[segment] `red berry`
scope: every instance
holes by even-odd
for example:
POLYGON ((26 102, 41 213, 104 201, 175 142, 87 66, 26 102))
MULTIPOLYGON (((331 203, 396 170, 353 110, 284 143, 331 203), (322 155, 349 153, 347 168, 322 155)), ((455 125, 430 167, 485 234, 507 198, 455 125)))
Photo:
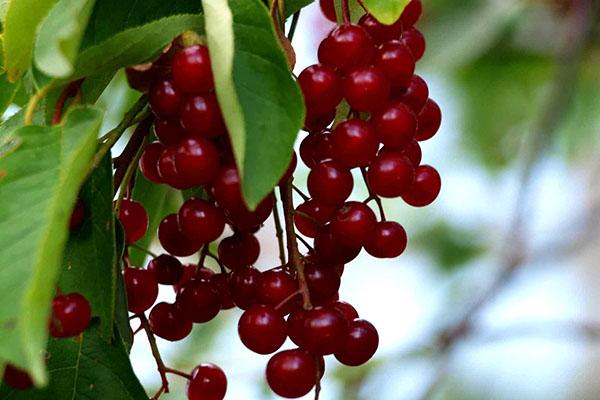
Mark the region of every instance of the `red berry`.
POLYGON ((409 85, 415 69, 415 60, 409 48, 399 41, 394 40, 383 43, 379 48, 375 57, 375 64, 383 73, 390 83, 393 88, 405 88, 409 85))
POLYGON ((342 82, 336 71, 329 67, 324 65, 317 64, 310 66, 301 72, 298 78, 298 83, 303 93, 308 112, 315 115, 323 115, 336 108, 342 99, 342 82))
POLYGON ((139 314, 144 312, 152 306, 156 300, 158 293, 158 285, 155 274, 151 271, 138 268, 133 268, 127 267, 124 271, 124 280, 127 294, 128 306, 129 311, 136 314, 139 314))
POLYGON ((186 265, 183 267, 183 271, 182 276, 179 281, 175 284, 173 286, 175 293, 178 293, 181 289, 186 284, 190 281, 195 278, 200 279, 199 277, 195 276, 197 267, 196 265, 186 265))
POLYGON ((313 133, 319 132, 328 127, 334 121, 336 114, 336 109, 332 109, 322 114, 317 114, 313 113, 308 110, 306 116, 303 130, 308 132, 313 133))
POLYGON ((183 204, 178 213, 178 219, 181 230, 186 236, 191 237, 202 243, 209 243, 220 237, 224 230, 225 224, 225 219, 221 211, 211 203, 207 201, 199 199, 190 199, 183 204))
POLYGON ((242 309, 247 309, 258 302, 258 291, 261 273, 261 272, 252 267, 247 267, 232 271, 230 283, 231 294, 236 305, 242 309))
POLYGON ((424 141, 429 139, 435 135, 439 129, 441 124, 441 111, 437 103, 433 99, 428 99, 418 116, 418 131, 416 137, 417 141, 424 141))
POLYGON ((407 192, 414 181, 415 174, 413 165, 408 158, 397 152, 388 151, 377 156, 377 157, 370 166, 368 172, 368 182, 371 189, 374 193, 380 196, 390 198, 398 197, 407 192))
POLYGON ((232 295, 230 286, 231 274, 227 273, 219 273, 211 276, 210 281, 215 287, 218 291, 222 310, 234 308, 235 306, 232 295))
POLYGON ((203 244, 184 234, 180 229, 178 222, 177 214, 170 214, 161 221, 158 231, 158 238, 163 248, 169 253, 175 256, 182 257, 190 256, 200 250, 203 244))
POLYGON ((421 165, 415 171, 415 179, 414 183, 410 188, 403 196, 404 201, 410 205, 416 207, 423 207, 433 203, 439 194, 441 189, 441 178, 438 172, 432 167, 428 165, 421 165))
POLYGON ((354 68, 360 66, 369 65, 374 56, 375 48, 371 38, 364 28, 358 25, 350 24, 347 24, 336 27, 321 43, 318 50, 318 58, 321 63, 340 70, 345 73, 354 68))
POLYGON ((335 206, 326 205, 314 199, 311 199, 297 206, 294 216, 294 223, 299 232, 308 237, 314 238, 317 234, 320 228, 330 221, 335 211, 335 206))
POLYGON ((215 138, 227 131, 225 125, 221 112, 220 107, 214 94, 207 94, 190 97, 185 100, 180 111, 180 121, 187 134, 194 137, 215 138))
POLYGON ((318 265, 314 263, 307 263, 305 266, 304 272, 309 290, 311 302, 316 305, 323 304, 333 298, 338 291, 339 290, 341 281, 340 276, 335 269, 329 266, 318 265))
POLYGON ((289 301, 284 305, 282 305, 281 312, 284 314, 288 314, 293 303, 290 298, 292 296, 298 291, 298 285, 294 277, 290 274, 281 269, 274 269, 262 273, 259 281, 258 294, 261 304, 266 304, 275 307, 280 306, 285 300, 289 301))
POLYGON ((346 302, 341 301, 337 301, 333 303, 332 302, 331 307, 332 307, 340 313, 349 322, 350 322, 359 317, 358 313, 354 307, 350 304, 346 302))
POLYGON ((158 172, 162 181, 172 187, 181 190, 190 188, 189 183, 185 177, 179 173, 176 167, 175 162, 178 146, 165 147, 158 160, 158 172))
POLYGON ((175 167, 181 179, 185 182, 186 186, 191 187, 203 185, 210 183, 217 173, 219 166, 219 155, 217 149, 214 144, 207 140, 202 138, 190 138, 181 142, 177 148, 174 161, 175 167))
POLYGON ((82 333, 87 327, 91 318, 91 308, 89 303, 85 297, 78 293, 68 293, 70 294, 56 296, 53 300, 52 305, 52 313, 50 323, 50 334, 54 337, 62 338, 76 336, 82 333))
POLYGON ((371 118, 371 124, 375 129, 381 142, 386 146, 393 149, 401 149, 413 140, 417 130, 417 118, 411 109, 407 106, 401 103, 397 103, 389 106, 373 114, 371 118))
POLYGON ((306 312, 304 322, 302 337, 305 349, 314 354, 321 355, 325 355, 332 354, 341 349, 341 345, 348 332, 348 323, 342 315, 334 309, 330 307, 316 307, 306 312))
POLYGON ((335 5, 333 0, 320 0, 319 2, 320 8, 324 16, 329 20, 333 22, 337 22, 337 18, 336 14, 335 5))
POLYGON ((144 236, 148 227, 148 215, 143 205, 135 200, 127 199, 122 199, 119 215, 119 219, 124 229, 126 242, 129 244, 136 242, 144 236))
POLYGON ((164 80, 155 83, 151 88, 149 94, 149 102, 153 112, 158 117, 165 118, 176 117, 178 113, 181 100, 181 97, 170 81, 164 80))
POLYGON ((389 98, 391 88, 390 83, 383 72, 379 68, 372 66, 356 68, 350 72, 344 81, 344 96, 352 108, 357 111, 364 112, 370 112, 375 111, 385 106, 389 98))
POLYGON ((85 217, 86 211, 84 202, 78 198, 71 214, 69 224, 69 228, 71 231, 76 230, 83 224, 85 217))
POLYGON ((349 119, 338 125, 332 132, 331 141, 334 159, 344 166, 350 168, 365 166, 375 157, 379 146, 377 134, 372 125, 359 119, 349 119))
POLYGON ((238 323, 238 332, 241 340, 246 347, 256 353, 261 354, 269 354, 274 352, 282 346, 286 338, 286 323, 282 314, 272 306, 264 305, 254 305, 243 313, 238 323))
POLYGON ((233 270, 253 265, 257 260, 260 254, 260 243, 253 234, 245 233, 234 233, 233 235, 223 239, 219 244, 218 249, 218 255, 222 264, 228 268, 233 270))
POLYGON ((319 232, 314 241, 314 247, 317 258, 320 262, 331 265, 348 263, 356 258, 359 254, 361 250, 361 247, 350 247, 343 245, 332 231, 330 225, 328 225, 319 232))
POLYGON ((428 87, 426 83, 421 77, 417 75, 413 75, 407 88, 399 93, 397 100, 407 105, 412 109, 415 114, 419 113, 425 104, 427 100, 429 95, 429 91, 428 87))
POLYGON ((292 157, 290 162, 286 170, 279 180, 278 185, 282 186, 286 184, 293 175, 296 169, 297 165, 297 157, 295 152, 296 151, 292 152, 292 157))
POLYGON ((214 88, 214 84, 209 52, 207 46, 198 45, 194 45, 183 49, 176 53, 172 61, 172 68, 173 82, 176 87, 183 92, 197 94, 211 92, 214 88))
POLYGON ((190 379, 187 386, 187 396, 188 400, 222 400, 225 396, 227 388, 227 378, 223 371, 216 365, 209 363, 203 363, 198 366, 192 371, 190 379))
POLYGON ((12 388, 18 390, 27 390, 33 386, 33 382, 31 378, 27 372, 10 364, 6 364, 6 365, 2 379, 3 382, 12 388))
POLYGON ((407 235, 404 229, 399 223, 391 221, 383 221, 377 223, 373 232, 365 244, 365 250, 371 255, 378 258, 395 258, 402 254, 406 248, 407 244, 407 235))
POLYGON ((379 154, 390 153, 398 153, 398 152, 409 159, 415 168, 420 165, 422 157, 422 152, 419 143, 414 139, 409 143, 399 150, 388 148, 389 147, 384 147, 380 150, 379 154))
POLYGON ((420 60, 423 56, 425 52, 426 48, 426 43, 425 39, 420 31, 415 28, 411 28, 404 31, 402 34, 400 41, 409 49, 413 56, 415 61, 420 60))
POLYGON ((178 121, 174 120, 164 119, 155 119, 154 124, 154 131, 161 144, 167 146, 175 145, 184 139, 186 135, 178 121))
POLYGON ((140 159, 139 164, 140 169, 145 178, 152 182, 157 183, 164 183, 163 179, 159 173, 158 166, 159 159, 165 148, 161 143, 157 142, 153 142, 148 145, 144 150, 140 159))
POLYGON ((173 285, 179 282, 183 276, 184 268, 180 261, 176 258, 166 254, 163 254, 151 260, 148 265, 147 269, 153 273, 156 278, 156 281, 160 284, 169 285, 173 285))
POLYGON ((270 388, 278 395, 287 398, 297 398, 306 395, 314 386, 316 382, 317 370, 317 364, 314 357, 303 350, 298 349, 281 351, 270 358, 266 368, 266 378, 270 388))
POLYGON ((405 8, 400 16, 400 20, 405 28, 412 26, 418 21, 421 16, 422 12, 422 5, 421 0, 412 0, 405 8))
POLYGON ((321 132, 309 134, 306 138, 303 139, 300 145, 300 156, 307 167, 312 168, 323 161, 330 160, 333 158, 333 152, 331 134, 327 131, 321 131, 321 132))
POLYGON ((287 326, 287 334, 292 341, 292 342, 302 348, 303 346, 303 332, 304 320, 306 312, 302 307, 298 307, 290 313, 286 322, 287 326))
POLYGON ((309 192, 313 198, 327 205, 337 205, 342 203, 348 198, 352 191, 353 187, 353 177, 349 170, 343 167, 335 161, 326 161, 314 166, 308 176, 307 184, 309 192))
POLYGON ((330 225, 331 231, 339 243, 345 246, 354 248, 362 246, 369 238, 372 234, 377 220, 375 214, 369 206, 360 202, 351 201, 346 203, 338 209, 330 225))
POLYGON ((155 305, 150 312, 148 319, 150 328, 153 333, 158 336, 169 341, 178 341, 188 336, 192 329, 192 322, 184 317, 176 305, 164 302, 162 302, 155 305))
POLYGON ((359 21, 359 25, 365 29, 373 39, 374 43, 378 45, 387 41, 392 40, 399 39, 402 33, 402 25, 400 21, 398 21, 391 25, 385 25, 381 23, 374 17, 370 14, 364 14, 359 21))
POLYGON ((203 267, 198 266, 194 266, 195 268, 195 272, 193 276, 193 279, 195 279, 199 281, 204 281, 208 282, 211 281, 215 274, 213 270, 209 268, 202 266, 203 267))
POLYGON ((365 320, 358 319, 350 322, 348 332, 346 336, 342 341, 342 346, 335 354, 336 359, 342 363, 349 366, 358 366, 367 362, 375 353, 378 347, 379 341, 379 337, 376 329, 372 324, 365 320))
POLYGON ((181 288, 177 295, 176 304, 184 317, 196 323, 202 323, 210 321, 217 315, 221 308, 220 296, 215 286, 209 282, 196 280, 192 280, 181 288))

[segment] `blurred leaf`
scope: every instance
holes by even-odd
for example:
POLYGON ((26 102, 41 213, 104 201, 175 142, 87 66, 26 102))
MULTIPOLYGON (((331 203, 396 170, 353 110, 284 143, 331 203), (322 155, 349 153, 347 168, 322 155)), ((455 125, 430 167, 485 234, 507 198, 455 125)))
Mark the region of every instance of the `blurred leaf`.
POLYGON ((314 2, 316 0, 286 0, 285 3, 285 16, 286 18, 290 16, 302 8, 314 2))
POLYGON ((384 24, 389 25, 393 24, 398 20, 404 9, 411 0, 363 0, 363 2, 368 11, 379 21, 384 24))

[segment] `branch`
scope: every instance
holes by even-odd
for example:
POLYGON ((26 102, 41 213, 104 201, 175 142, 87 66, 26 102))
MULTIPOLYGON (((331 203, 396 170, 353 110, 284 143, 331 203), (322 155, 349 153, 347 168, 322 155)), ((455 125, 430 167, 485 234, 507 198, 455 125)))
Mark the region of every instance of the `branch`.
POLYGON ((286 263, 285 247, 281 222, 277 205, 278 201, 274 192, 273 195, 274 200, 273 211, 273 215, 275 228, 279 251, 279 256, 281 265, 285 265, 286 263))
POLYGON ((163 392, 168 393, 169 391, 169 383, 166 375, 167 369, 161 357, 156 341, 155 337, 151 330, 146 317, 144 314, 139 314, 139 318, 142 326, 145 331, 151 348, 152 354, 156 362, 157 366, 161 379, 162 384, 158 392, 152 399, 157 399, 163 392))

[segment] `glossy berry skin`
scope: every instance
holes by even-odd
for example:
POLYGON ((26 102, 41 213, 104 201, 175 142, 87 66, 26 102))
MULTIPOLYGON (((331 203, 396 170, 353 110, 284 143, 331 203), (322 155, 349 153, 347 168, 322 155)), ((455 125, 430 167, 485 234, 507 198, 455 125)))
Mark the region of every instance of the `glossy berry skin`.
POLYGON ((407 106, 401 103, 397 103, 389 106, 373 114, 370 121, 376 132, 379 139, 384 146, 393 149, 401 149, 410 143, 413 139, 417 130, 417 118, 411 109, 407 106))
POLYGON ((313 354, 322 355, 332 354, 340 349, 344 339, 348 331, 348 323, 342 315, 334 309, 330 307, 316 307, 306 312, 304 319, 303 333, 302 336, 304 344, 304 348, 313 354))
POLYGON ((376 45, 379 45, 387 41, 399 39, 402 33, 402 24, 399 20, 391 25, 385 25, 381 23, 374 17, 370 14, 364 14, 359 21, 359 25, 365 29, 369 34, 376 45))
POLYGON ((296 208, 296 212, 294 215, 294 223, 299 232, 308 237, 314 238, 317 234, 321 226, 323 226, 330 221, 333 216, 336 208, 333 206, 323 204, 314 199, 309 199, 309 200, 301 204, 296 208))
POLYGON ((148 215, 143 205, 135 200, 127 199, 123 199, 121 203, 119 214, 119 219, 124 229, 126 242, 129 244, 136 242, 144 236, 148 227, 148 215))
POLYGON ((403 200, 408 204, 415 207, 423 207, 433 203, 440 193, 441 187, 441 178, 438 172, 432 167, 428 165, 422 165, 417 168, 415 172, 415 179, 414 183, 410 188, 403 196, 403 200))
POLYGON ((162 80, 155 83, 151 88, 149 94, 149 102, 153 112, 158 117, 166 119, 176 117, 178 113, 181 100, 181 96, 170 81, 166 80, 162 80))
POLYGON ((354 69, 347 75, 343 85, 344 96, 352 108, 357 111, 364 112, 372 112, 384 107, 389 98, 391 89, 390 83, 383 72, 379 68, 372 66, 367 66, 354 69))
POLYGON ((415 61, 420 60, 423 56, 425 52, 426 48, 426 42, 424 37, 420 31, 415 28, 411 28, 404 31, 401 37, 400 41, 409 49, 413 56, 415 61))
MULTIPOLYGON (((266 271, 261 274, 258 290, 258 294, 260 302, 275 307, 279 306, 283 302, 298 291, 298 284, 293 276, 281 269, 275 269, 273 270, 266 271)), ((284 314, 288 314, 293 304, 293 300, 289 300, 285 305, 282 305, 281 312, 284 314)))
POLYGON ((158 230, 158 238, 163 248, 169 253, 175 256, 182 257, 190 256, 200 250, 202 243, 195 240, 189 237, 182 232, 179 227, 177 214, 170 214, 163 219, 160 224, 158 230))
POLYGON ((186 177, 179 173, 176 167, 175 162, 176 157, 179 146, 168 146, 170 147, 165 147, 158 160, 158 172, 163 182, 172 187, 180 190, 189 189, 191 186, 186 177))
POLYGON ((304 272, 309 290, 311 302, 315 305, 321 305, 333 298, 340 288, 341 280, 340 276, 335 269, 329 266, 324 266, 313 263, 307 263, 304 272))
POLYGON ((193 45, 180 50, 174 57, 172 61, 172 70, 173 82, 176 87, 183 92, 197 94, 208 93, 214 89, 214 83, 208 47, 200 45, 193 45))
POLYGON ((267 365, 266 370, 266 376, 267 382, 272 391, 278 395, 285 398, 298 398, 303 396, 310 392, 316 383, 317 368, 314 356, 300 349, 282 351, 272 356, 267 365))
POLYGON ((240 308, 245 310, 258 302, 258 290, 260 282, 261 272, 252 267, 246 267, 233 271, 230 280, 230 288, 232 297, 236 305, 240 308))
POLYGON ((379 339, 377 331, 373 325, 365 320, 357 319, 350 322, 348 332, 346 336, 343 340, 342 346, 335 354, 336 359, 347 366, 358 366, 364 364, 373 357, 378 347, 379 339))
POLYGON ((291 341, 298 346, 302 348, 304 343, 303 338, 303 332, 304 320, 306 312, 302 307, 298 307, 293 310, 289 315, 286 322, 287 326, 287 334, 291 341))
POLYGON ((400 20, 404 27, 407 28, 412 26, 417 23, 421 16, 422 12, 422 4, 421 0, 411 0, 408 4, 403 11, 400 17, 400 20))
POLYGON ((180 121, 187 134, 194 137, 215 138, 224 133, 226 129, 221 112, 220 107, 214 94, 208 94, 189 97, 183 102, 180 111, 180 121))
POLYGON ((334 121, 336 114, 336 109, 332 109, 327 111, 322 114, 317 114, 308 109, 305 119, 303 130, 308 132, 313 133, 319 132, 325 129, 334 121))
POLYGON ((70 293, 68 294, 56 296, 53 300, 52 305, 52 311, 50 327, 50 334, 54 337, 65 338, 79 335, 86 329, 89 324, 91 317, 91 308, 89 303, 85 297, 78 293, 70 293))
POLYGON ((370 64, 375 52, 375 47, 368 33, 361 26, 352 24, 346 24, 337 27, 323 40, 318 49, 318 58, 321 63, 345 73, 356 67, 362 66, 370 64))
POLYGON ((324 16, 329 20, 333 22, 337 22, 337 18, 336 14, 335 5, 333 0, 320 0, 319 2, 320 8, 324 16))
POLYGON ((162 302, 155 305, 152 309, 149 315, 148 320, 151 331, 156 335, 168 341, 178 341, 188 336, 192 329, 192 322, 183 316, 176 305, 164 302, 162 302))
POLYGON ((393 149, 388 147, 384 147, 379 151, 378 155, 389 153, 398 153, 408 158, 415 169, 420 164, 422 157, 422 151, 420 146, 418 142, 414 139, 400 149, 393 149))
POLYGON ((332 132, 331 141, 334 159, 345 167, 350 168, 359 167, 368 165, 373 158, 375 158, 379 145, 379 143, 376 131, 370 123, 357 119, 349 119, 338 125, 332 132))
POLYGON ((223 265, 233 270, 253 265, 257 260, 260 254, 260 243, 253 234, 241 233, 235 233, 235 234, 224 239, 219 243, 218 250, 218 256, 223 265))
POLYGON ((178 220, 181 230, 185 235, 193 238, 202 243, 208 243, 213 241, 220 237, 224 230, 225 226, 225 219, 222 212, 211 203, 207 201, 199 199, 190 199, 183 204, 178 213, 178 220))
POLYGON ((387 152, 379 155, 370 166, 367 174, 369 186, 374 193, 380 196, 388 198, 393 198, 398 197, 407 192, 413 183, 415 174, 413 165, 408 158, 397 152, 387 152))
POLYGON ((148 265, 147 269, 154 274, 156 281, 160 284, 169 285, 173 285, 179 282, 183 276, 184 268, 180 261, 176 258, 166 254, 162 254, 150 261, 148 265))
POLYGON ((338 205, 344 202, 351 194, 353 187, 353 178, 349 170, 338 163, 334 161, 326 161, 314 166, 309 174, 307 182, 308 189, 311 197, 324 204, 329 205, 338 205))
POLYGON ((219 294, 216 287, 212 283, 193 279, 181 288, 177 295, 176 305, 184 317, 196 323, 204 323, 210 321, 217 315, 221 308, 221 303, 219 294))
POLYGON ((343 245, 332 231, 330 225, 328 225, 319 232, 314 241, 314 247, 317 258, 320 262, 331 265, 348 263, 356 258, 359 254, 361 250, 361 247, 350 247, 343 245))
POLYGON ((442 118, 441 111, 437 103, 433 99, 428 99, 418 116, 418 129, 416 137, 417 141, 424 141, 430 139, 436 134, 440 127, 442 118))
POLYGON ((318 64, 307 67, 298 77, 298 83, 302 91, 307 109, 309 114, 320 115, 327 114, 330 110, 335 109, 342 99, 343 95, 342 90, 342 80, 333 68, 323 65, 318 64))
POLYGON ((324 161, 331 160, 333 159, 333 151, 331 135, 328 131, 323 131, 316 133, 312 133, 302 140, 300 147, 300 155, 305 165, 312 169, 316 165, 324 161))
POLYGON ((16 367, 8 363, 5 368, 3 377, 2 378, 2 382, 14 389, 19 390, 27 390, 33 386, 33 382, 31 378, 27 372, 16 367))
POLYGON ((133 268, 129 267, 124 269, 124 279, 127 295, 129 311, 135 314, 139 314, 144 312, 152 306, 156 300, 158 293, 158 285, 155 274, 151 271, 138 268, 133 268))
POLYGON ((209 268, 202 266, 203 267, 198 266, 194 266, 192 267, 196 267, 195 273, 194 273, 192 278, 201 281, 210 282, 213 277, 215 274, 213 270, 209 268))
POLYGON ((219 156, 218 151, 214 144, 207 140, 202 138, 190 138, 181 142, 177 147, 174 160, 175 168, 183 182, 187 187, 191 187, 203 185, 210 183, 215 176, 219 168, 219 156))
POLYGON ((337 302, 331 303, 331 307, 338 311, 349 323, 355 319, 359 318, 359 315, 355 308, 350 304, 346 302, 342 301, 335 301, 337 302))
POLYGON ((165 148, 161 143, 157 142, 153 142, 146 146, 139 161, 139 166, 141 171, 145 178, 152 182, 160 184, 165 182, 160 175, 158 169, 158 165, 159 159, 165 148))
POLYGON ((425 105, 429 95, 429 90, 426 82, 418 75, 413 75, 409 83, 408 87, 396 96, 396 100, 409 106, 413 111, 417 115, 425 105))
POLYGON ((177 120, 161 119, 155 119, 154 124, 154 131, 161 144, 167 146, 176 145, 186 137, 185 132, 177 120))
POLYGON ((230 285, 231 277, 231 273, 219 273, 211 276, 210 281, 215 287, 218 291, 222 310, 233 309, 235 305, 231 291, 230 285))
POLYGON ((331 231, 336 238, 338 242, 347 247, 361 247, 369 238, 372 234, 377 220, 375 214, 369 206, 361 202, 351 201, 346 203, 338 209, 331 223, 330 227, 331 231))
POLYGON ((365 250, 371 255, 378 258, 395 258, 402 254, 406 248, 408 239, 405 230, 399 223, 391 221, 383 221, 377 223, 372 234, 365 243, 365 250))
POLYGON ((399 41, 393 40, 382 44, 377 51, 374 63, 383 73, 393 88, 406 88, 410 84, 410 80, 414 73, 415 67, 415 60, 409 48, 399 41))
POLYGON ((264 305, 254 305, 243 313, 238 323, 238 333, 243 344, 252 351, 259 354, 271 354, 280 348, 283 344, 287 336, 286 331, 286 323, 282 314, 272 306, 264 305))
POLYGON ((187 387, 187 400, 220 400, 224 399, 227 389, 227 378, 223 371, 216 365, 209 363, 204 363, 194 368, 191 374, 191 378, 188 382, 187 387))
POLYGON ((72 231, 76 230, 81 227, 84 221, 86 213, 85 206, 84 202, 78 198, 73 209, 69 222, 69 229, 72 231))

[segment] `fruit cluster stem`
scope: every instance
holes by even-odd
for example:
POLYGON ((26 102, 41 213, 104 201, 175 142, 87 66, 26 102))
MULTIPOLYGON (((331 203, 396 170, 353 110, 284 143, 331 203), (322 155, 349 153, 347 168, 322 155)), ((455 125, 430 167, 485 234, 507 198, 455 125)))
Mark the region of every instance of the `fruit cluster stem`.
POLYGON ((366 169, 363 167, 362 169, 361 167, 361 172, 363 179, 368 191, 369 195, 368 199, 364 202, 367 203, 373 200, 376 202, 379 212, 381 221, 386 221, 385 212, 382 202, 380 197, 373 192, 368 182, 366 169))
POLYGON ((144 314, 140 314, 139 318, 141 325, 146 333, 151 349, 152 354, 156 362, 158 371, 161 377, 161 387, 153 399, 157 399, 163 392, 168 393, 169 391, 169 383, 167 377, 168 368, 166 366, 163 361, 158 348, 155 337, 151 330, 147 319, 144 314))
POLYGON ((349 0, 342 0, 342 8, 343 18, 344 24, 350 24, 351 19, 349 5, 349 0))
POLYGON ((275 200, 274 202, 273 211, 274 222, 277 240, 278 240, 279 254, 281 265, 286 265, 285 247, 283 235, 283 231, 278 209, 277 204, 277 199, 274 193, 273 195, 275 200))

